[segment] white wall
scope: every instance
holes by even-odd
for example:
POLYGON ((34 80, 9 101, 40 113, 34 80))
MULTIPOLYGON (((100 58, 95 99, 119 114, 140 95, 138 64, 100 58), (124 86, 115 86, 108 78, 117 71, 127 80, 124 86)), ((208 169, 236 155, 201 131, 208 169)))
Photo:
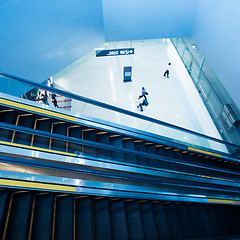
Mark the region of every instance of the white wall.
POLYGON ((240 0, 200 0, 192 35, 193 40, 199 48, 227 90, 230 95, 238 106, 240 109, 240 12, 239 14, 240 6, 240 0))
POLYGON ((107 42, 116 41, 134 40, 147 39, 151 39, 173 37, 191 37, 192 27, 196 11, 198 0, 102 0, 103 5, 104 25, 105 37, 107 42))
POLYGON ((9 0, 0 2, 0 51, 1 55, 0 62, 0 71, 23 77, 35 81, 41 82, 50 76, 59 71, 104 42, 103 20, 102 11, 102 0, 22 0, 9 0))

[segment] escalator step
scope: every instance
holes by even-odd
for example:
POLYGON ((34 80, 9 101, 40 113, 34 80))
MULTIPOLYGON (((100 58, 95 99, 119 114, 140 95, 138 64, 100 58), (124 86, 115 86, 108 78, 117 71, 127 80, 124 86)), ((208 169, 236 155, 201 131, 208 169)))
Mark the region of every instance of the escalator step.
POLYGON ((127 224, 128 232, 128 236, 130 240, 133 240, 144 239, 143 229, 142 226, 140 214, 139 207, 139 203, 135 201, 130 201, 132 202, 127 202, 125 203, 126 215, 127 224))
POLYGON ((55 229, 54 234, 55 238, 53 239, 58 240, 73 239, 73 197, 71 196, 65 196, 63 197, 57 197, 56 202, 56 208, 55 225, 55 229))
POLYGON ((183 235, 180 223, 176 209, 176 207, 175 203, 167 203, 169 204, 165 204, 165 210, 166 212, 169 225, 170 232, 173 239, 179 238, 183 238, 183 235))
POLYGON ((53 212, 53 208, 54 196, 51 194, 46 194, 42 195, 37 195, 36 198, 34 216, 33 221, 33 225, 31 239, 34 240, 40 240, 42 239, 51 240, 52 228, 53 212))
POLYGON ((205 207, 206 211, 208 216, 211 228, 214 236, 220 236, 222 235, 222 231, 220 225, 219 226, 219 221, 217 217, 213 208, 213 205, 208 205, 206 206, 205 207))
POLYGON ((179 204, 176 206, 179 218, 182 231, 185 238, 192 238, 194 237, 194 233, 192 228, 191 221, 188 214, 187 209, 185 204, 179 204))
MULTIPOLYGON (((82 127, 80 126, 72 126, 71 128, 71 125, 68 129, 68 135, 69 137, 73 137, 78 139, 82 139, 82 127)), ((71 153, 82 152, 83 149, 81 144, 78 144, 69 142, 68 145, 68 152, 71 153)))
POLYGON ((0 140, 2 141, 11 142, 13 134, 13 131, 11 130, 0 129, 0 140))
POLYGON ((1 239, 4 227, 6 217, 8 206, 8 199, 9 195, 8 191, 2 190, 0 192, 0 237, 1 239))
POLYGON ((78 139, 82 139, 82 127, 80 126, 73 126, 75 127, 71 126, 73 127, 70 126, 68 129, 68 135, 69 137, 73 137, 78 139))
POLYGON ((16 123, 17 115, 17 111, 4 111, 8 109, 6 109, 2 112, 0 114, 0 122, 8 123, 10 124, 14 124, 16 123))
MULTIPOLYGON (((67 142, 56 139, 52 139, 51 148, 53 150, 61 151, 65 152, 66 150, 66 143, 67 142)), ((58 134, 66 136, 67 132, 67 124, 65 123, 61 123, 57 124, 53 124, 53 129, 52 127, 53 131, 52 132, 56 134, 58 134)))
POLYGON ((164 204, 160 202, 158 203, 153 203, 152 208, 153 206, 153 212, 155 217, 155 221, 159 237, 159 239, 170 239, 170 232, 168 223, 166 213, 164 208, 164 204))
POLYGON ((27 239, 28 230, 29 228, 29 224, 31 212, 31 208, 32 194, 29 192, 24 192, 22 193, 14 193, 11 207, 9 220, 7 228, 6 237, 6 239, 11 240, 23 240, 27 239))
MULTIPOLYGON (((85 129, 82 134, 84 140, 93 141, 91 142, 96 142, 96 134, 95 130, 91 130, 87 131, 87 129, 85 129)), ((96 149, 95 147, 85 146, 84 145, 83 150, 86 155, 94 155, 95 157, 96 153, 96 149)))
MULTIPOLYGON (((122 137, 120 136, 116 136, 112 135, 111 137, 110 135, 110 144, 116 147, 122 148, 123 146, 122 137)), ((126 161, 124 159, 124 153, 122 152, 112 151, 112 159, 116 161, 120 161, 122 162, 126 161)))
MULTIPOLYGON (((145 143, 143 142, 135 142, 135 150, 137 151, 146 152, 145 145, 145 143)), ((149 163, 147 158, 146 157, 138 156, 137 157, 137 161, 139 165, 149 166, 149 163)))
POLYGON ((94 221, 95 235, 95 239, 98 240, 110 240, 112 239, 111 234, 110 215, 109 210, 109 204, 108 199, 100 199, 98 200, 94 200, 94 221))
POLYGON ((213 208, 219 223, 221 231, 222 231, 222 235, 226 235, 225 236, 229 234, 229 229, 226 219, 224 215, 223 209, 222 209, 221 205, 214 205, 214 208, 213 208))
MULTIPOLYGON (((164 156, 166 156, 166 153, 164 148, 162 147, 156 147, 155 146, 157 155, 164 156)), ((170 169, 169 164, 168 162, 164 161, 159 161, 159 167, 165 169, 170 169)))
MULTIPOLYGON (((147 153, 154 154, 156 154, 156 150, 154 144, 149 144, 151 145, 146 145, 145 148, 147 153)), ((159 161, 157 159, 149 158, 148 161, 149 161, 149 165, 150 167, 159 168, 159 161)))
MULTIPOLYGON (((123 147, 131 150, 134 150, 134 140, 132 139, 126 139, 128 140, 123 140, 123 147)), ((135 155, 133 154, 129 154, 125 153, 124 156, 125 154, 125 161, 128 163, 137 164, 137 160, 135 155)))
POLYGON ((92 199, 87 197, 85 198, 77 198, 75 199, 76 203, 76 240, 88 240, 93 239, 93 228, 92 213, 93 215, 92 208, 92 199))
POLYGON ((123 200, 116 200, 110 202, 110 212, 111 220, 112 238, 115 240, 121 240, 128 239, 127 225, 126 220, 125 209, 125 205, 123 200))
POLYGON ((204 233, 203 228, 199 215, 197 211, 196 206, 195 204, 191 204, 189 205, 187 204, 186 206, 187 210, 191 223, 192 227, 195 237, 201 237, 205 236, 204 233))
POLYGON ((240 230, 239 229, 239 210, 238 212, 236 206, 231 206, 231 205, 224 209, 225 210, 226 218, 225 216, 226 222, 227 220, 230 224, 229 228, 231 232, 231 234, 238 234, 240 230))
MULTIPOLYGON (((109 135, 107 134, 97 134, 96 138, 97 142, 105 144, 108 144, 109 146, 110 142, 109 135)), ((109 159, 111 156, 111 151, 110 151, 106 149, 98 149, 98 153, 99 157, 103 157, 104 159, 104 157, 109 159)))
MULTIPOLYGON (((51 119, 42 119, 44 120, 38 119, 36 125, 36 129, 38 130, 50 132, 51 128, 51 121, 52 123, 51 119)), ((49 148, 49 138, 44 137, 35 135, 34 137, 33 146, 47 148, 49 148)))
MULTIPOLYGON (((35 119, 35 115, 22 115, 24 116, 19 116, 19 120, 17 125, 20 126, 29 128, 33 128, 34 123, 35 119)), ((16 143, 20 143, 23 144, 30 145, 32 137, 32 135, 31 134, 27 134, 22 132, 16 132, 14 139, 15 144, 16 143)))
POLYGON ((204 205, 200 205, 196 206, 196 208, 198 212, 200 219, 201 220, 204 232, 204 236, 212 237, 213 235, 212 229, 211 229, 209 220, 207 214, 206 210, 204 205))
MULTIPOLYGON (((181 168, 179 164, 176 164, 172 162, 169 162, 168 164, 171 170, 181 171, 181 168)), ((168 149, 164 150, 166 151, 166 156, 174 159, 175 158, 175 154, 173 150, 174 149, 168 149)))
POLYGON ((151 202, 147 202, 145 203, 140 203, 140 208, 142 224, 143 227, 144 237, 145 240, 153 240, 158 239, 158 235, 155 223, 154 215, 153 214, 152 204, 151 202))

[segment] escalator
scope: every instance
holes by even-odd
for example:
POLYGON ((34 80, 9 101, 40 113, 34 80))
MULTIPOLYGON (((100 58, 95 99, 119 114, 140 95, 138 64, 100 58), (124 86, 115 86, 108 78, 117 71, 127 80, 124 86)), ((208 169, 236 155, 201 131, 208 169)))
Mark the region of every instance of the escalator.
POLYGON ((62 194, 49 192, 27 191, 16 189, 0 189, 0 225, 1 239, 21 239, 46 240, 54 239, 58 240, 73 239, 119 240, 130 239, 144 239, 148 240, 165 239, 237 239, 240 234, 239 216, 240 212, 240 206, 217 204, 203 204, 187 202, 173 202, 155 201, 140 199, 117 198, 68 194, 62 194))
POLYGON ((0 93, 0 236, 2 240, 23 239, 104 239, 169 239, 217 239, 238 239, 240 235, 240 229, 238 218, 240 211, 240 175, 239 156, 234 156, 228 153, 206 148, 201 148, 193 144, 185 144, 159 135, 85 116, 41 105, 25 99, 21 99, 0 93))

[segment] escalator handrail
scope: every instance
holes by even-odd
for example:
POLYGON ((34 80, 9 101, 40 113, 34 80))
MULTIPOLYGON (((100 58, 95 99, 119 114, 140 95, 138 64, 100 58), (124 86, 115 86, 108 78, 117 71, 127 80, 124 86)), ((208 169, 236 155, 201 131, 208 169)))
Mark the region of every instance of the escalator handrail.
POLYGON ((74 94, 69 92, 44 85, 35 82, 9 74, 1 72, 0 71, 0 76, 1 76, 12 79, 16 81, 42 89, 62 95, 76 100, 97 106, 105 109, 110 110, 127 115, 143 120, 145 120, 149 122, 158 124, 165 127, 180 131, 209 140, 216 142, 236 148, 240 150, 240 146, 219 139, 200 133, 181 127, 172 124, 153 118, 147 116, 132 112, 128 110, 111 105, 95 100, 74 94))
MULTIPOLYGON (((232 171, 224 169, 219 169, 215 167, 211 167, 200 164, 196 164, 191 162, 179 161, 174 158, 169 157, 165 156, 160 156, 156 154, 128 149, 129 148, 123 148, 117 147, 102 143, 89 141, 90 140, 79 139, 54 133, 50 133, 45 131, 18 126, 6 123, 4 123, 0 122, 0 128, 16 131, 29 134, 35 134, 39 136, 50 138, 62 141, 63 140, 67 142, 69 142, 77 144, 81 144, 92 147, 102 148, 107 150, 114 151, 122 152, 128 154, 132 154, 140 156, 143 156, 148 158, 160 160, 166 162, 171 162, 177 164, 209 170, 223 173, 232 174, 240 177, 240 173, 232 171)), ((180 172, 173 170, 165 170, 161 169, 161 171, 168 172, 176 173, 177 174, 179 173, 185 175, 192 175, 189 173, 180 172)), ((138 165, 140 166, 138 167, 144 167, 142 166, 138 165)), ((26 147, 28 146, 27 144, 26 147)))

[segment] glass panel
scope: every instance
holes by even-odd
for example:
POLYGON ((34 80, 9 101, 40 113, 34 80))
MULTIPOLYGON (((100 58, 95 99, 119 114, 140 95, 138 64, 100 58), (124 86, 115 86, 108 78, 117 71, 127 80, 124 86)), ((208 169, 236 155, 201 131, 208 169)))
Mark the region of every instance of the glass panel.
POLYGON ((198 84, 198 86, 200 90, 202 95, 203 95, 204 99, 207 99, 207 97, 210 91, 210 87, 211 88, 205 76, 203 76, 205 75, 201 73, 200 76, 198 84))
POLYGON ((26 83, 21 83, 8 78, 2 77, 0 78, 1 84, 1 92, 3 93, 12 95, 18 97, 23 97, 24 99, 23 95, 27 92, 32 89, 32 87, 25 84, 26 83))
POLYGON ((178 44, 178 38, 172 38, 172 41, 175 46, 176 48, 178 44))
MULTIPOLYGON (((181 52, 182 61, 183 61, 199 91, 209 112, 216 124, 220 117, 221 123, 223 129, 218 128, 224 138, 233 143, 235 143, 240 136, 239 130, 240 128, 232 124, 231 127, 228 119, 222 115, 220 116, 220 114, 224 105, 230 105, 233 110, 234 119, 234 123, 236 119, 240 119, 240 111, 214 72, 206 61, 203 63, 204 58, 197 47, 190 38, 179 38, 178 41, 177 50, 181 52), (201 66, 201 75, 199 72, 201 66)), ((176 42, 175 38, 173 42, 176 42)), ((226 117, 230 118, 229 115, 226 117)))
POLYGON ((198 63, 197 65, 196 61, 192 61, 192 63, 191 70, 192 68, 191 74, 194 81, 197 82, 198 81, 199 69, 200 69, 198 63))
POLYGON ((191 53, 198 64, 198 65, 202 65, 201 64, 204 57, 203 56, 196 45, 192 40, 191 38, 183 38, 183 40, 191 53))
POLYGON ((223 106, 219 101, 216 95, 212 92, 211 92, 208 99, 208 104, 211 108, 212 112, 214 113, 217 118, 218 118, 222 110, 223 106))
POLYGON ((183 56, 183 60, 188 70, 191 72, 192 58, 192 56, 188 48, 186 48, 183 56))
POLYGON ((179 53, 180 56, 182 57, 185 50, 185 46, 183 41, 180 37, 178 40, 178 42, 177 49, 179 53))

